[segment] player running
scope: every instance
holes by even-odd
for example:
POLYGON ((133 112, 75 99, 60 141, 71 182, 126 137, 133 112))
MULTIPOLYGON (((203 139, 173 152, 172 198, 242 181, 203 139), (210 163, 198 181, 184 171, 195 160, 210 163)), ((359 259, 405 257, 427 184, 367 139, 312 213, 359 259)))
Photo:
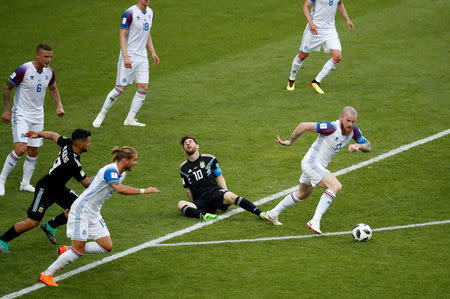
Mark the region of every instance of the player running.
POLYGON ((47 174, 38 181, 32 202, 27 212, 28 217, 24 220, 13 225, 10 229, 0 236, 0 252, 9 253, 9 242, 19 236, 23 233, 32 229, 39 225, 42 220, 47 209, 55 203, 62 207, 65 211, 49 221, 42 223, 41 228, 53 244, 56 244, 55 234, 56 228, 67 223, 67 215, 72 204, 77 198, 77 194, 72 190, 65 186, 68 181, 73 177, 87 188, 92 178, 87 178, 82 168, 80 161, 80 155, 88 150, 91 144, 90 136, 91 132, 81 129, 76 129, 72 134, 71 139, 63 137, 56 133, 48 131, 44 132, 31 131, 27 132, 26 137, 33 139, 38 138, 44 138, 52 140, 61 148, 57 158, 47 174))
POLYGON ((53 55, 52 48, 46 44, 39 44, 36 49, 36 53, 35 60, 24 64, 19 67, 12 73, 3 89, 4 111, 2 117, 2 121, 6 123, 12 122, 12 129, 14 144, 14 149, 6 157, 2 171, 0 175, 0 196, 5 195, 5 185, 8 176, 23 154, 27 151, 27 157, 23 165, 23 175, 20 187, 21 191, 35 192, 35 188, 30 183, 35 167, 39 148, 43 143, 42 139, 30 139, 24 135, 30 130, 37 131, 42 131, 44 127, 44 102, 47 86, 50 91, 50 94, 57 106, 56 112, 59 117, 63 117, 65 113, 60 98, 59 92, 56 86, 55 73, 49 66, 53 55), (10 106, 10 92, 17 86, 14 98, 14 105, 11 111, 10 106))
POLYGON ((343 0, 305 0, 302 11, 308 23, 304 31, 298 55, 293 60, 288 84, 286 88, 291 91, 295 90, 295 80, 298 72, 303 62, 312 51, 320 51, 322 45, 325 53, 331 53, 331 59, 326 62, 322 69, 310 84, 318 94, 325 94, 320 85, 322 79, 328 75, 333 70, 334 70, 342 58, 342 50, 339 38, 335 25, 335 20, 336 10, 338 10, 345 20, 350 31, 353 31, 354 27, 348 15, 344 6, 343 0), (309 10, 312 5, 311 13, 309 10))
POLYGON ((155 64, 159 65, 160 61, 154 48, 150 32, 152 26, 154 15, 153 10, 148 5, 149 0, 138 0, 137 4, 127 9, 123 15, 120 30, 120 53, 117 72, 116 85, 109 93, 106 98, 103 106, 93 123, 93 127, 100 127, 108 111, 113 105, 117 99, 125 90, 127 85, 137 82, 137 90, 133 98, 128 115, 124 122, 124 126, 146 126, 138 121, 134 118, 144 102, 148 90, 149 74, 149 65, 146 46, 150 51, 155 64))
POLYGON ((348 148, 349 152, 355 152, 359 151, 366 152, 371 152, 371 144, 362 134, 359 128, 355 125, 357 117, 357 112, 355 108, 347 106, 343 108, 338 120, 331 122, 301 122, 295 129, 288 140, 282 141, 278 135, 276 142, 285 146, 291 146, 297 138, 307 131, 319 133, 319 135, 306 154, 301 162, 302 174, 299 180, 299 190, 288 195, 274 208, 265 214, 265 219, 275 225, 283 225, 278 220, 279 214, 286 209, 310 196, 316 185, 327 188, 321 197, 313 217, 306 225, 309 229, 313 230, 316 234, 321 234, 320 223, 322 216, 328 208, 336 196, 341 191, 342 185, 337 179, 326 167, 333 157, 338 152, 349 143, 352 139, 356 141, 356 144, 350 144, 348 148))
POLYGON ((189 136, 185 136, 180 140, 188 159, 180 165, 180 173, 182 180, 183 186, 186 190, 188 197, 191 201, 178 201, 178 209, 188 217, 199 218, 205 221, 215 220, 218 217, 214 213, 218 210, 226 211, 231 204, 235 204, 256 215, 261 219, 264 219, 264 213, 256 206, 248 200, 235 194, 227 189, 226 182, 223 176, 218 160, 213 155, 203 154, 199 154, 199 146, 194 138, 189 136))
POLYGON ((141 189, 122 184, 126 176, 126 171, 131 171, 137 163, 137 153, 134 148, 125 146, 120 149, 116 147, 112 150, 113 162, 101 168, 96 175, 89 186, 78 198, 73 204, 70 211, 67 226, 67 235, 72 241, 72 246, 61 246, 58 248, 59 256, 56 261, 49 266, 45 271, 40 273, 39 280, 45 284, 51 286, 58 287, 53 278, 53 274, 59 269, 63 268, 68 264, 72 263, 86 253, 100 254, 112 252, 112 243, 107 226, 100 213, 102 206, 111 196, 115 192, 126 195, 157 193, 161 192, 153 187, 141 189), (87 242, 88 239, 92 239, 96 242, 87 242))

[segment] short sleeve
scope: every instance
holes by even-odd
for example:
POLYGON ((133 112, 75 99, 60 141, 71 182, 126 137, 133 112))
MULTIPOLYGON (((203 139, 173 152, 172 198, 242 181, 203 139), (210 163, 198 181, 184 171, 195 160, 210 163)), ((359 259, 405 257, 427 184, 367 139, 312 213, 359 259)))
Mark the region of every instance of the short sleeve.
POLYGON ((132 22, 133 16, 133 15, 131 10, 128 10, 123 14, 121 23, 120 27, 121 29, 125 29, 129 30, 132 22))
POLYGON ((104 174, 104 178, 107 182, 108 184, 114 181, 119 181, 119 175, 118 171, 114 168, 111 167, 107 169, 106 170, 104 174))
POLYGON ((60 136, 57 141, 57 145, 61 147, 63 147, 67 145, 71 145, 72 143, 71 139, 67 137, 61 136, 60 136))
POLYGON ((51 69, 52 75, 52 76, 49 82, 48 86, 54 85, 56 82, 55 73, 53 69, 51 69))
POLYGON ((82 169, 81 165, 79 166, 75 169, 73 177, 79 182, 86 178, 86 174, 85 173, 82 169))
POLYGON ((16 86, 20 84, 23 80, 24 76, 26 72, 26 67, 23 65, 19 67, 10 75, 9 80, 10 82, 16 86))
POLYGON ((319 133, 324 135, 327 136, 335 132, 336 130, 336 129, 335 125, 329 122, 318 122, 317 125, 316 129, 316 133, 319 133))
POLYGON ((359 144, 363 144, 367 142, 367 140, 362 134, 362 133, 357 125, 356 124, 353 128, 353 139, 359 144))

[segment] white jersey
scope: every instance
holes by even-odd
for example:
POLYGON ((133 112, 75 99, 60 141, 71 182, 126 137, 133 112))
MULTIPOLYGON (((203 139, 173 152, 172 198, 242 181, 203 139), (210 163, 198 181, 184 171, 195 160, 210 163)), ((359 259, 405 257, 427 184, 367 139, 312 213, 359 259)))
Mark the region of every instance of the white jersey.
POLYGON ((88 187, 77 199, 73 204, 70 211, 73 212, 77 215, 84 213, 93 214, 99 214, 102 206, 111 196, 115 191, 110 185, 111 182, 116 181, 122 183, 126 176, 126 171, 120 174, 116 163, 111 163, 100 169, 88 187))
POLYGON ((311 11, 311 18, 314 24, 315 24, 320 28, 317 30, 327 29, 331 29, 335 28, 335 17, 338 4, 340 0, 310 0, 313 4, 311 11))
POLYGON ((317 125, 316 131, 319 135, 306 154, 302 161, 302 166, 305 164, 311 167, 318 165, 326 168, 328 164, 337 152, 338 152, 349 143, 351 139, 355 139, 356 143, 362 144, 367 142, 367 140, 362 134, 359 128, 355 125, 352 132, 347 136, 343 135, 341 130, 340 121, 338 120, 330 123, 328 122, 318 122, 317 125))
POLYGON ((9 81, 16 86, 16 89, 14 97, 14 105, 11 112, 16 115, 25 117, 28 121, 36 123, 44 123, 44 101, 47 87, 55 84, 55 74, 52 68, 48 67, 44 67, 42 71, 37 71, 32 62, 27 62, 16 69, 9 77, 9 81))
MULTIPOLYGON (((141 58, 147 59, 147 50, 146 46, 149 38, 150 31, 152 26, 153 18, 153 11, 151 8, 147 7, 145 11, 141 11, 137 6, 138 5, 133 5, 125 11, 123 15, 120 28, 128 30, 127 41, 127 48, 130 59, 135 60, 141 58)), ((120 54, 120 59, 123 60, 123 54, 121 49, 120 54)))

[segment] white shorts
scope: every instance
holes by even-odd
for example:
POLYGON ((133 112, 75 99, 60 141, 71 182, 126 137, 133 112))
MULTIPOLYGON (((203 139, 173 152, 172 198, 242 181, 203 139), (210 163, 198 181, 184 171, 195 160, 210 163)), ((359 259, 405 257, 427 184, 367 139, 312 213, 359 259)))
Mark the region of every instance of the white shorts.
POLYGON ((27 146, 34 147, 41 147, 43 144, 43 138, 29 138, 25 137, 25 133, 31 130, 36 131, 43 131, 44 127, 44 123, 36 123, 28 121, 25 116, 17 116, 14 112, 12 115, 12 129, 13 139, 14 143, 20 142, 27 143, 27 146))
POLYGON ((329 53, 330 49, 342 51, 341 45, 338 34, 336 30, 337 29, 318 30, 318 35, 313 35, 310 30, 309 23, 305 29, 303 35, 301 44, 299 50, 305 53, 310 53, 313 51, 320 51, 323 45, 324 53, 329 53))
POLYGON ((90 239, 96 240, 100 238, 110 236, 109 231, 105 222, 100 214, 81 213, 78 215, 70 209, 67 225, 67 237, 71 239, 71 240, 86 241, 90 239))
POLYGON ((147 83, 148 85, 149 79, 149 64, 148 59, 141 58, 136 61, 132 60, 132 68, 126 68, 122 59, 119 59, 118 66, 116 81, 116 85, 123 86, 129 85, 135 83, 133 82, 140 83, 147 83))
POLYGON ((313 165, 305 163, 302 163, 302 174, 299 180, 300 183, 307 185, 311 185, 314 187, 319 183, 326 174, 330 172, 330 171, 323 167, 319 165, 313 165))

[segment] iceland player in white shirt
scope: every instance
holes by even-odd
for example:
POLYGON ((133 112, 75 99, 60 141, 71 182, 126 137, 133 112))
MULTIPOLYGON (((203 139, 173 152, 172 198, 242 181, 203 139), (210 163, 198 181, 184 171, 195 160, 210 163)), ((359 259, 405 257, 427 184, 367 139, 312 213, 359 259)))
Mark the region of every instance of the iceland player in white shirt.
POLYGON ((77 199, 72 205, 69 214, 67 225, 67 235, 72 241, 72 246, 61 246, 57 249, 60 255, 56 261, 52 264, 43 272, 38 276, 40 281, 50 286, 58 286, 53 279, 53 275, 57 270, 62 268, 78 259, 85 253, 90 253, 99 254, 112 252, 112 243, 107 226, 100 213, 102 206, 111 196, 115 192, 126 195, 157 193, 161 192, 153 187, 148 187, 144 189, 140 189, 122 184, 126 176, 126 171, 132 171, 133 167, 137 164, 137 153, 135 149, 131 147, 115 147, 112 152, 113 158, 113 163, 107 165, 100 169, 89 186, 77 199), (88 239, 94 239, 96 242, 87 242, 88 239))
POLYGON ((328 75, 333 70, 334 70, 342 58, 342 50, 339 38, 335 25, 335 21, 336 9, 342 15, 345 20, 350 31, 353 31, 354 26, 347 13, 342 0, 306 0, 302 9, 304 15, 308 23, 304 31, 298 55, 293 60, 288 83, 286 89, 291 91, 295 89, 295 80, 298 72, 304 61, 312 51, 320 51, 323 45, 324 53, 331 53, 331 59, 326 62, 322 69, 310 84, 318 94, 325 94, 320 85, 322 79, 328 75), (309 10, 312 5, 311 13, 309 10))
POLYGON ((20 191, 34 192, 34 187, 29 183, 35 168, 39 148, 43 143, 42 139, 32 139, 25 136, 28 131, 43 131, 44 127, 44 102, 47 86, 50 91, 50 94, 57 106, 56 112, 59 117, 63 117, 65 113, 63 108, 58 90, 56 86, 55 75, 53 69, 49 67, 53 54, 51 46, 44 44, 39 44, 36 49, 34 61, 25 63, 19 67, 12 73, 3 89, 4 111, 2 115, 2 122, 7 123, 12 122, 12 129, 14 145, 14 149, 6 157, 2 171, 0 175, 0 196, 5 195, 5 184, 8 176, 23 154, 27 151, 27 156, 23 166, 23 175, 20 187, 20 191), (10 93, 13 88, 16 88, 13 108, 10 107, 10 93))
POLYGON ((147 94, 149 78, 149 64, 147 56, 147 48, 149 49, 155 64, 158 65, 160 62, 153 45, 150 32, 154 16, 152 9, 148 7, 149 0, 138 0, 137 4, 132 6, 126 10, 122 17, 120 29, 120 51, 116 81, 116 85, 108 94, 101 110, 93 122, 93 127, 100 127, 108 111, 113 105, 117 99, 125 90, 127 86, 136 82, 137 89, 132 101, 130 109, 124 124, 130 126, 145 126, 145 124, 138 122, 135 118, 143 103, 147 94))
POLYGON ((286 209, 310 196, 316 185, 327 188, 321 197, 313 217, 306 226, 317 234, 321 234, 320 223, 322 216, 342 188, 341 184, 337 179, 326 167, 333 157, 338 152, 349 143, 353 139, 357 143, 348 145, 349 152, 355 152, 359 151, 366 152, 371 152, 371 144, 362 134, 359 128, 355 124, 357 117, 357 112, 355 108, 346 105, 342 111, 338 120, 331 122, 301 122, 295 129, 288 140, 282 140, 278 136, 276 141, 280 144, 286 146, 291 146, 297 138, 307 131, 319 133, 319 135, 306 154, 301 162, 302 174, 299 180, 299 190, 288 195, 275 207, 265 214, 265 219, 271 222, 275 225, 282 225, 278 220, 279 214, 286 209))

